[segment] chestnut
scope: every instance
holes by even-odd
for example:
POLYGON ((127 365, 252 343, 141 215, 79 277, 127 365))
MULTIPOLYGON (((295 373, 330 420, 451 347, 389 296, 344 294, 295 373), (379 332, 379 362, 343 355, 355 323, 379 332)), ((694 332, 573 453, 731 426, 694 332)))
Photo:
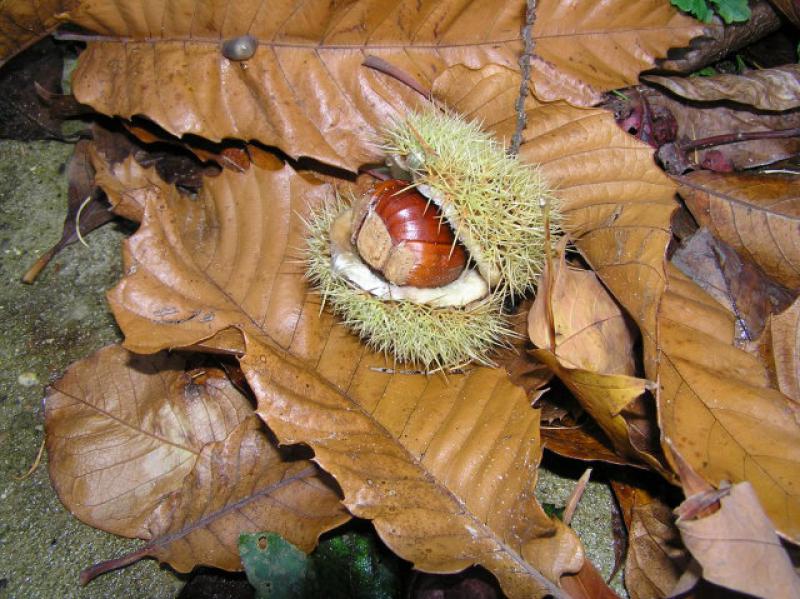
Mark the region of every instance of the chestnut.
POLYGON ((396 179, 390 179, 380 183, 356 206, 352 232, 352 241, 362 259, 371 267, 380 272, 387 281, 396 285, 428 288, 446 285, 459 277, 467 264, 467 253, 463 246, 457 241, 453 231, 440 212, 437 206, 411 186, 409 182, 396 179))

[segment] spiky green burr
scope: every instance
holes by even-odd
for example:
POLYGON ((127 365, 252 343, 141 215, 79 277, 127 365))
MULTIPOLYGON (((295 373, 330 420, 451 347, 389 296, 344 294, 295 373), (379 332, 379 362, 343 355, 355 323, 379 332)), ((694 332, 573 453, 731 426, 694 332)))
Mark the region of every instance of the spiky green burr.
POLYGON ((321 208, 308 222, 307 277, 337 315, 374 350, 394 357, 398 362, 415 363, 427 370, 456 367, 471 361, 488 364, 487 351, 501 343, 510 332, 501 310, 501 299, 494 294, 465 308, 439 308, 407 301, 382 300, 361 289, 333 270, 330 239, 331 225, 347 206, 340 202, 321 208))
POLYGON ((387 130, 382 147, 391 156, 399 157, 413 177, 418 189, 437 203, 484 276, 492 286, 505 293, 520 294, 531 288, 544 265, 545 222, 544 209, 548 210, 551 229, 555 229, 560 219, 555 198, 538 168, 520 163, 518 159, 508 156, 500 144, 474 122, 468 122, 452 114, 436 110, 428 110, 423 112, 411 113, 387 130))
POLYGON ((472 361, 490 365, 489 352, 511 334, 502 305, 507 298, 529 292, 544 267, 545 222, 555 234, 560 217, 554 197, 539 169, 507 156, 502 146, 475 123, 469 123, 454 114, 433 110, 410 114, 387 129, 382 143, 391 163, 408 174, 419 191, 436 203, 467 251, 487 295, 464 306, 436 307, 415 301, 380 298, 363 289, 369 288, 335 266, 342 235, 333 235, 349 207, 341 201, 322 208, 308 222, 307 277, 349 328, 361 336, 373 349, 394 357, 398 362, 413 363, 427 369, 450 368, 472 361))

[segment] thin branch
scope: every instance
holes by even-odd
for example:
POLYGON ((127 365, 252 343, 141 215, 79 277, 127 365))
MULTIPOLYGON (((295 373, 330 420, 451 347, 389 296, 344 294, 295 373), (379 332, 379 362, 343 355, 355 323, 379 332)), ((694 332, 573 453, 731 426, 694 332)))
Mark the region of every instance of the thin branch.
POLYGON ((522 76, 519 94, 515 106, 517 121, 514 134, 507 152, 508 156, 517 156, 522 142, 523 132, 527 123, 527 114, 525 110, 525 101, 527 96, 531 73, 531 61, 535 44, 532 33, 536 10, 536 0, 527 0, 527 5, 525 19, 525 25, 522 32, 524 43, 524 50, 519 60, 522 76))
POLYGON ((748 132, 743 132, 713 136, 705 138, 683 142, 677 144, 682 150, 686 151, 746 141, 765 139, 775 139, 795 137, 800 136, 800 128, 794 128, 790 129, 748 132))

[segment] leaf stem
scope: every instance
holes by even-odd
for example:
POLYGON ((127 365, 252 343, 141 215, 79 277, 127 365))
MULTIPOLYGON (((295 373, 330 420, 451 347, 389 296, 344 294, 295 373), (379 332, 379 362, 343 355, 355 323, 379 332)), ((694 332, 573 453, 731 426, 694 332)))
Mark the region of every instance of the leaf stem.
POLYGON ((431 90, 427 89, 411 75, 403 71, 397 67, 378 57, 373 55, 368 55, 363 62, 362 65, 380 72, 389 76, 404 84, 421 95, 427 100, 431 100, 432 95, 431 90))

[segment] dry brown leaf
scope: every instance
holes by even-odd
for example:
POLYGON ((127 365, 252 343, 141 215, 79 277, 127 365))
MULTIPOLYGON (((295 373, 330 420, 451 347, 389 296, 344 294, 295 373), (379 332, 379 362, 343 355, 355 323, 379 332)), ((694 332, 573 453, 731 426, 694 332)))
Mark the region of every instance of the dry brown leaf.
POLYGON ((581 369, 602 374, 618 374, 631 376, 635 374, 634 346, 636 339, 635 331, 628 323, 620 308, 593 272, 576 268, 566 262, 566 236, 559 243, 552 274, 546 273, 542 276, 537 295, 528 316, 528 334, 535 345, 553 352, 560 364, 566 368, 581 369), (550 332, 551 325, 553 330, 555 347, 551 347, 550 332), (552 310, 552 324, 549 317, 548 310, 552 310))
POLYGON ((628 422, 622 414, 623 410, 642 396, 647 389, 647 380, 621 375, 608 375, 586 370, 564 367, 550 351, 541 349, 533 352, 535 357, 548 365, 570 390, 611 440, 616 451, 626 460, 643 461, 658 469, 663 469, 658 457, 640 450, 632 444, 628 422))
MULTIPOLYGON (((342 5, 285 1, 263 10, 259 1, 211 4, 195 9, 193 0, 151 2, 132 11, 124 0, 107 0, 84 5, 72 14, 72 21, 98 34, 91 37, 74 76, 75 96, 104 114, 145 115, 173 134, 193 133, 215 141, 226 138, 255 139, 281 148, 293 157, 307 156, 351 170, 377 157, 374 134, 390 117, 416 106, 421 98, 402 84, 360 65, 368 54, 378 56, 427 86, 450 66, 461 65, 471 69, 492 65, 518 70, 525 2, 521 0, 496 6, 482 2, 442 2, 420 5, 413 2, 358 2, 342 5), (249 33, 259 43, 253 57, 244 62, 229 61, 221 55, 222 41, 249 33), (157 33, 153 23, 162 23, 157 33)), ((603 91, 632 83, 643 68, 648 68, 672 46, 682 45, 702 31, 702 27, 659 0, 631 3, 626 0, 563 2, 547 0, 538 4, 534 35, 538 52, 532 75, 537 93, 544 99, 566 98, 581 105, 595 103, 603 91)))
POLYGON ((800 536, 800 496, 796 489, 800 476, 800 413, 792 401, 770 385, 770 375, 757 358, 733 346, 734 317, 674 267, 670 266, 668 271, 668 286, 659 306, 660 393, 659 398, 660 421, 664 436, 698 473, 714 485, 722 481, 749 481, 755 489, 764 508, 778 530, 794 540, 800 536))
POLYGON ((73 9, 78 5, 78 0, 29 0, 22 2, 12 1, 4 2, 0 8, 0 67, 12 57, 46 35, 64 21, 65 12, 73 9))
POLYGON ((558 454, 569 458, 587 461, 601 461, 613 464, 641 467, 640 463, 624 457, 615 452, 613 445, 600 428, 592 422, 588 422, 581 425, 571 426, 541 426, 541 433, 542 441, 546 449, 558 454))
POLYGON ((751 485, 745 482, 731 486, 729 494, 720 498, 721 508, 713 514, 694 520, 678 519, 677 524, 685 544, 702 567, 704 579, 727 588, 767 599, 788 599, 800 596, 800 580, 769 519, 763 510, 751 485))
POLYGON ((742 74, 723 74, 707 77, 681 77, 647 76, 643 77, 646 81, 663 86, 679 96, 692 100, 704 102, 727 100, 764 110, 775 111, 782 111, 800 107, 800 65, 787 65, 774 68, 748 71, 742 74))
POLYGON ((259 1, 197 5, 193 0, 151 2, 132 11, 124 0, 110 0, 85 6, 73 13, 73 21, 99 34, 82 55, 74 80, 75 96, 106 114, 146 115, 173 134, 194 133, 215 141, 233 137, 278 146, 294 157, 307 156, 351 170, 377 157, 374 132, 394 116, 421 102, 420 95, 387 76, 360 65, 368 54, 379 56, 426 84, 448 65, 465 63, 473 67, 493 63, 515 68, 522 45, 520 34, 524 1, 494 6, 481 2, 442 2, 421 6, 391 2, 359 2, 342 5, 285 1, 263 10, 259 1), (238 63, 222 57, 222 41, 247 34, 258 40, 258 48, 252 59, 238 63), (150 23, 165 23, 157 35, 151 30, 150 23))
POLYGON ((800 289, 800 238, 797 233, 800 228, 800 194, 798 188, 800 177, 735 174, 724 174, 701 171, 677 178, 681 195, 700 224, 707 227, 715 236, 729 244, 743 255, 748 257, 774 279, 792 289, 800 289))
POLYGON ((680 13, 668 3, 660 0, 640 0, 636 2, 625 0, 577 1, 538 2, 533 34, 536 57, 533 61, 532 86, 538 98, 543 101, 562 99, 579 106, 589 106, 599 103, 603 92, 637 83, 639 72, 653 67, 656 59, 665 57, 669 48, 683 46, 704 31, 702 24, 680 13))
POLYGON ((612 589, 608 585, 601 575, 590 561, 585 560, 583 566, 580 571, 576 574, 567 575, 562 578, 562 584, 565 590, 568 592, 571 599, 620 599, 619 595, 612 589))
POLYGON ((277 533, 305 552, 309 552, 315 547, 320 534, 347 521, 350 517, 342 507, 336 492, 321 480, 315 468, 306 459, 286 463, 263 432, 263 426, 256 417, 245 421, 223 441, 208 445, 203 450, 192 472, 184 481, 183 488, 160 505, 148 522, 150 533, 155 542, 151 544, 153 556, 182 572, 191 571, 196 564, 203 564, 230 570, 242 570, 238 550, 239 533, 269 530, 277 533), (210 544, 205 536, 213 537, 210 544))
MULTIPOLYGON (((637 401, 646 401, 642 397, 647 388, 647 381, 630 376, 635 371, 633 352, 635 337, 619 307, 593 273, 570 268, 565 259, 566 238, 559 249, 552 276, 544 275, 534 304, 530 312, 528 332, 532 341, 541 348, 532 352, 535 357, 548 365, 572 392, 584 408, 600 426, 612 442, 617 452, 627 459, 644 460, 655 468, 661 468, 660 457, 633 445, 628 421, 622 412, 637 401), (551 310, 555 345, 552 349, 548 310, 551 310)), ((645 436, 655 437, 643 445, 658 447, 658 432, 652 424, 651 432, 645 436)))
POLYGON ((800 509, 792 482, 800 479, 800 431, 786 397, 768 387, 768 377, 755 358, 730 346, 733 338, 732 317, 691 283, 670 276, 671 287, 667 302, 663 297, 667 284, 665 253, 670 239, 669 218, 675 206, 673 185, 651 160, 651 150, 616 128, 611 115, 598 111, 581 111, 556 104, 541 108, 529 121, 520 155, 525 161, 540 162, 546 175, 559 189, 570 234, 590 265, 641 328, 646 377, 660 382, 659 407, 664 434, 706 479, 717 485, 720 480, 750 480, 778 529, 794 539, 800 531, 800 509), (584 151, 580 170, 569 156, 584 151), (543 117, 545 111, 552 111, 559 119, 543 117))
POLYGON ((308 553, 316 546, 319 535, 347 521, 350 517, 341 505, 337 491, 322 481, 315 466, 306 460, 285 461, 264 432, 263 425, 254 414, 239 424, 226 439, 204 445, 191 472, 183 481, 182 487, 163 500, 146 523, 148 544, 126 556, 96 565, 80 574, 84 583, 105 570, 126 565, 147 556, 169 564, 179 572, 189 572, 199 564, 233 571, 242 570, 238 549, 239 534, 268 530, 277 533, 308 553))
POLYGON ((288 169, 268 172, 252 168, 241 176, 226 172, 205 184, 198 200, 189 200, 166 188, 147 205, 143 225, 125 246, 126 278, 108 295, 129 347, 152 352, 163 346, 189 346, 236 327, 249 339, 242 366, 259 400, 259 411, 283 442, 306 442, 314 448, 317 461, 337 478, 345 493, 345 504, 355 514, 371 518, 389 546, 424 570, 451 572, 479 562, 497 575, 510 597, 561 591, 553 584, 563 572, 579 569, 583 554, 575 534, 546 516, 532 496, 540 450, 538 440, 538 412, 531 409, 521 388, 512 385, 502 370, 480 369, 444 377, 399 374, 385 357, 373 354, 327 312, 320 313, 319 298, 308 292, 299 258, 310 208, 333 200, 330 186, 312 184, 288 169))
POLYGON ((541 450, 538 443, 538 413, 527 409, 524 393, 500 371, 480 367, 461 377, 426 377, 375 372, 363 360, 342 391, 298 360, 252 340, 241 363, 259 400, 258 412, 284 442, 308 442, 315 451, 315 460, 335 476, 345 492, 344 502, 354 515, 371 519, 384 542, 397 554, 413 562, 416 568, 441 573, 455 572, 478 563, 495 574, 508 597, 539 596, 543 593, 565 596, 549 581, 580 567, 582 553, 564 524, 546 518, 534 498, 532 483, 541 450))
POLYGON ((207 376, 202 384, 194 383, 182 357, 162 355, 136 356, 117 346, 109 346, 70 367, 64 376, 49 388, 46 400, 46 434, 51 480, 62 502, 76 516, 90 525, 123 536, 147 538, 148 532, 146 522, 153 510, 164 497, 179 488, 197 460, 204 445, 224 439, 253 410, 247 399, 232 387, 222 372, 207 376))
POLYGON ((675 586, 690 559, 688 553, 682 546, 679 533, 674 524, 674 518, 668 506, 645 490, 625 484, 613 482, 612 486, 619 501, 628 531, 628 549, 625 565, 625 582, 627 591, 632 599, 655 599, 668 596, 675 586))
MULTIPOLYGON (((670 239, 669 218, 676 206, 673 185, 652 160, 652 149, 620 130, 610 113, 600 110, 574 108, 565 104, 553 103, 529 112, 520 158, 524 161, 540 164, 544 174, 558 191, 567 230, 594 271, 642 330, 645 348, 653 347, 657 304, 663 287, 663 275, 652 266, 663 261, 666 245, 670 239)), ((656 371, 647 363, 649 378, 656 371)))
POLYGON ((776 383, 781 392, 796 402, 800 404, 800 298, 781 314, 771 316, 767 324, 766 332, 759 341, 765 345, 763 352, 768 358, 767 366, 775 373, 776 383))

